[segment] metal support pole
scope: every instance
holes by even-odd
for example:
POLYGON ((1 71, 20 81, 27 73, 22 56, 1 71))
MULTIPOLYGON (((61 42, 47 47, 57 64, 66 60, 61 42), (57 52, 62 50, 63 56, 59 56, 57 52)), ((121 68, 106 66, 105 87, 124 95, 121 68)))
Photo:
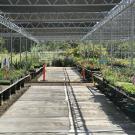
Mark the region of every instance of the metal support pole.
POLYGON ((21 56, 22 50, 22 38, 20 36, 20 63, 22 60, 22 54, 21 56))
POLYGON ((34 60, 36 57, 36 44, 35 42, 34 49, 34 60))
POLYGON ((28 55, 27 53, 28 49, 27 51, 28 47, 27 49, 28 45, 28 42, 26 37, 26 50, 25 48, 26 56, 26 64, 28 60, 28 55))
MULTIPOLYGON (((99 30, 100 34, 99 32, 100 36, 99 40, 100 48, 100 61, 102 57, 102 49, 101 40, 101 36, 102 32, 100 28, 100 32, 99 30)), ((101 61, 99 64, 101 70, 101 61)))
POLYGON ((131 9, 131 43, 130 41, 131 45, 130 43, 131 49, 131 70, 133 68, 134 64, 133 60, 134 56, 133 57, 134 53, 134 11, 133 13, 134 10, 132 6, 131 9))
POLYGON ((30 50, 31 54, 31 62, 33 58, 32 50, 33 42, 32 40, 31 40, 30 48, 31 52, 30 50))
POLYGON ((95 48, 94 42, 93 44, 93 60, 94 62, 94 58, 95 52, 94 54, 95 48))
POLYGON ((10 47, 10 53, 11 63, 11 67, 12 69, 13 61, 13 38, 11 34, 10 47))
POLYGON ((110 22, 110 39, 111 43, 110 41, 111 45, 111 49, 110 51, 111 59, 111 68, 113 68, 113 38, 112 37, 113 35, 112 30, 113 32, 112 28, 113 20, 112 21, 112 25, 110 22))
POLYGON ((111 41, 111 69, 113 66, 113 45, 111 41))

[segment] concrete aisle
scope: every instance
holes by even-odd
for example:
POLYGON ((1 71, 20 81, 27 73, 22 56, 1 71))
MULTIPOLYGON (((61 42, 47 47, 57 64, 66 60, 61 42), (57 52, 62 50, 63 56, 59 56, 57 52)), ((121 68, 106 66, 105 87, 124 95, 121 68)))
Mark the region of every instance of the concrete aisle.
POLYGON ((69 80, 72 82, 82 82, 82 79, 79 72, 75 69, 77 68, 66 67, 66 70, 69 77, 69 80))
MULTIPOLYGON (((71 82, 81 82, 82 80, 80 76, 80 75, 75 68, 69 67, 64 68, 66 67, 47 67, 46 70, 46 82, 64 82, 65 81, 65 77, 64 70, 66 69, 67 72, 69 76, 71 82)), ((43 80, 43 76, 41 74, 41 76, 38 80, 39 82, 43 80)))
MULTIPOLYGON (((50 86, 46 86, 45 87, 46 83, 37 83, 33 84, 23 96, 11 106, 8 110, 0 119, 0 135, 76 135, 71 128, 73 129, 71 121, 71 117, 69 118, 70 115, 67 101, 64 99, 67 99, 65 89, 69 90, 69 94, 72 101, 74 99, 72 95, 70 95, 72 93, 71 90, 73 90, 74 96, 76 101, 72 103, 74 112, 75 119, 75 123, 77 127, 78 135, 135 135, 135 123, 132 122, 120 111, 102 94, 98 90, 93 87, 90 87, 90 84, 82 83, 81 82, 81 77, 75 69, 68 67, 66 69, 69 76, 69 80, 72 82, 80 82, 80 83, 73 83, 65 88, 64 83, 56 83, 59 82, 64 82, 65 78, 64 69, 66 68, 53 68, 49 67, 47 70, 47 80, 51 82, 56 82, 54 83, 49 83, 50 86), (58 84, 62 86, 57 86, 58 84), (54 84, 55 86, 51 86, 54 84), (77 106, 74 105, 77 104, 77 106)), ((41 82, 42 75, 39 80, 41 82)))
MULTIPOLYGON (((89 132, 90 135, 131 135, 135 135, 135 123, 131 122, 122 112, 118 111, 112 103, 102 94, 96 89, 91 87, 88 88, 84 86, 72 86, 76 99, 79 109, 80 113, 82 116, 81 120, 79 117, 78 119, 83 121, 83 125, 85 130, 89 132)), ((78 124, 78 126, 80 122, 79 120, 78 124)), ((79 115, 75 116, 78 117, 78 116, 79 115)), ((81 124, 80 127, 82 126, 81 124)), ((87 135, 89 134, 84 134, 87 135)))
POLYGON ((65 97, 64 86, 31 86, 28 91, 15 103, 9 109, 0 119, 0 135, 53 135, 57 134, 66 135, 69 130, 69 118, 67 102, 65 101, 65 97))
MULTIPOLYGON (((46 70, 46 81, 49 82, 63 82, 65 80, 64 69, 63 67, 47 67, 46 70)), ((43 80, 43 76, 41 74, 41 76, 38 80, 38 81, 42 81, 43 80)))

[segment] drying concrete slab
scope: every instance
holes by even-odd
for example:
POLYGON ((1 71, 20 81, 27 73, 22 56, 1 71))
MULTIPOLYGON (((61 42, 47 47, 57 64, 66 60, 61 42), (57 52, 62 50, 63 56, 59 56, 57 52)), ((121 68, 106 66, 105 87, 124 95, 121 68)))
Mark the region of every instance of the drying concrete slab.
POLYGON ((67 134, 70 129, 69 116, 68 106, 66 101, 65 100, 65 95, 64 86, 33 86, 29 88, 29 89, 17 102, 12 105, 9 109, 0 119, 0 135, 36 135, 59 134, 67 134))

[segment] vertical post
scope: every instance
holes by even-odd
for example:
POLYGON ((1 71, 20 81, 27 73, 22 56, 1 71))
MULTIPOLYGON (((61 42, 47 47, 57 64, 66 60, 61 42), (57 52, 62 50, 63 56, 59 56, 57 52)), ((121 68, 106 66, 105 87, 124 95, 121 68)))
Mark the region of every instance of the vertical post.
POLYGON ((32 39, 30 42, 30 47, 31 59, 31 63, 32 61, 32 39))
POLYGON ((82 68, 82 72, 83 80, 86 80, 86 75, 85 64, 82 68))
POLYGON ((111 41, 111 67, 113 67, 113 62, 112 64, 113 58, 113 46, 111 41))
POLYGON ((110 47, 111 51, 110 49, 111 61, 111 68, 113 68, 113 62, 112 64, 113 60, 113 44, 112 40, 113 42, 112 36, 113 32, 112 34, 113 27, 112 29, 113 19, 112 21, 112 25, 110 22, 110 31, 111 29, 110 34, 110 39, 111 43, 110 41, 111 45, 111 49, 110 47))
POLYGON ((27 46, 28 48, 28 42, 26 37, 26 50, 25 48, 26 56, 26 64, 28 60, 27 48, 28 50, 27 46))
MULTIPOLYGON (((102 56, 102 51, 101 38, 101 28, 99 32, 100 38, 99 38, 100 50, 100 61, 102 56)), ((99 64, 101 70, 101 61, 99 64)))
MULTIPOLYGON (((2 47, 1 45, 0 51, 0 55, 2 56, 2 47)), ((2 31, 2 25, 0 23, 0 27, 1 31, 2 31)), ((1 63, 2 62, 2 58, 1 56, 0 59, 1 63)), ((2 32, 0 34, 1 38, 2 36, 2 32)))
POLYGON ((22 50, 22 38, 20 36, 20 63, 22 60, 22 54, 21 56, 22 50))
POLYGON ((11 66, 12 68, 13 60, 13 38, 11 34, 10 46, 10 52, 11 62, 11 66))
POLYGON ((89 41, 87 41, 88 47, 88 61, 90 58, 90 45, 89 41))
POLYGON ((132 6, 131 8, 131 12, 130 10, 131 14, 131 43, 130 41, 131 45, 130 44, 131 48, 131 70, 133 68, 134 64, 133 60, 134 56, 133 57, 134 53, 134 10, 132 6))
POLYGON ((36 57, 36 44, 35 42, 34 49, 34 60, 36 57))
POLYGON ((95 48, 94 42, 93 44, 93 62, 94 60, 94 56, 95 52, 94 54, 95 48))

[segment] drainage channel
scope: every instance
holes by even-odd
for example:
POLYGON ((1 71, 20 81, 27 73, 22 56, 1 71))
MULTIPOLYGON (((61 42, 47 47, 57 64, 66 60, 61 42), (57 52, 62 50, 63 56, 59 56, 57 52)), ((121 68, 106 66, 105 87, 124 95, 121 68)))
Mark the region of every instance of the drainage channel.
POLYGON ((64 70, 65 80, 65 87, 66 101, 68 102, 69 112, 70 125, 70 129, 69 134, 74 134, 76 135, 81 134, 90 135, 90 134, 85 124, 85 121, 84 120, 78 104, 77 101, 76 97, 73 90, 72 85, 70 83, 70 79, 68 74, 66 70, 66 68, 62 69, 64 70))

